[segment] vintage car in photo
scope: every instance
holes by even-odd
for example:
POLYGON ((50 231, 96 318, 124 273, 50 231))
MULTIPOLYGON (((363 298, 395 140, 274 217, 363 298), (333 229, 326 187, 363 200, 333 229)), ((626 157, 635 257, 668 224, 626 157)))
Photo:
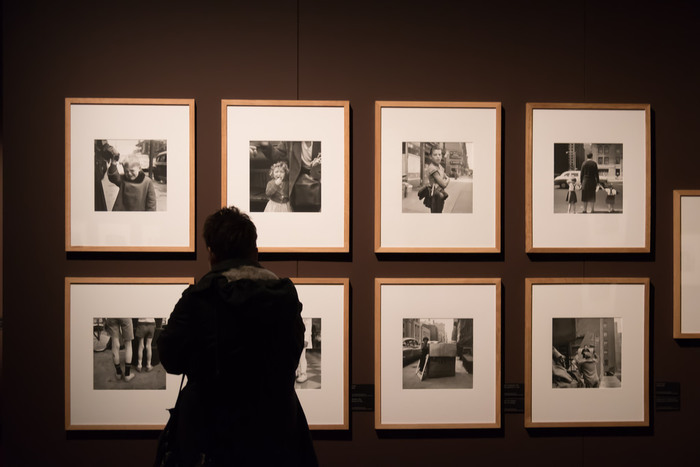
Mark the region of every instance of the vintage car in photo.
POLYGON ((403 339, 403 367, 410 363, 414 361, 419 359, 421 354, 421 347, 420 343, 417 339, 408 337, 403 339))

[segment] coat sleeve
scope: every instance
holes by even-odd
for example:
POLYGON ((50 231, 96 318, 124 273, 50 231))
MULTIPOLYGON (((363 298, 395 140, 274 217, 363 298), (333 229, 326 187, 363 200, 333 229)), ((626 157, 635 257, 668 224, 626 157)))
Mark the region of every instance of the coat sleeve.
POLYGON ((107 174, 108 176, 109 181, 118 186, 120 186, 122 181, 122 177, 119 173, 115 163, 109 166, 107 174))
POLYGON ((156 207, 157 207, 155 190, 153 181, 149 178, 147 183, 148 183, 146 195, 146 211, 156 211, 156 207))

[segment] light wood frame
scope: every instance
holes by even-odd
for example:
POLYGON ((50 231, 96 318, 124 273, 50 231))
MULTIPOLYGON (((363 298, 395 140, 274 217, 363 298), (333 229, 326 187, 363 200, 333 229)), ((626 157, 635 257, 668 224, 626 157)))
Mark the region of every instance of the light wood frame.
MULTIPOLYGON (((501 246, 501 102, 375 101, 375 216, 374 249, 378 253, 500 253, 501 246), (382 197, 382 149, 384 129, 383 111, 392 109, 414 111, 424 119, 432 121, 433 125, 418 123, 416 118, 410 119, 419 127, 420 135, 408 128, 402 128, 407 134, 398 136, 406 142, 410 136, 420 141, 467 142, 479 141, 479 148, 475 157, 477 167, 475 176, 483 180, 480 184, 487 191, 472 191, 472 212, 428 216, 429 212, 399 213, 395 219, 383 218, 396 211, 396 206, 382 208, 383 204, 395 202, 382 197), (465 110, 460 118, 464 124, 456 128, 433 120, 437 114, 427 112, 445 110, 444 117, 447 121, 454 110, 465 110), (420 234, 420 226, 432 225, 431 231, 454 232, 455 238, 449 240, 450 244, 441 245, 433 240, 438 236, 420 234), (389 231, 382 232, 382 224, 398 231, 392 235, 389 231), (417 239, 406 241, 407 232, 415 232, 417 239), (468 238, 458 232, 471 232, 468 238), (445 226, 435 226, 436 222, 445 223, 445 226), (479 198, 488 200, 478 204, 479 198), (421 240, 430 238, 433 243, 421 240)), ((410 195, 417 196, 413 190, 410 195)))
MULTIPOLYGON (((320 406, 312 407, 314 392, 320 389, 309 389, 306 394, 302 389, 297 389, 297 393, 304 409, 310 430, 349 430, 349 386, 349 294, 350 284, 348 278, 291 278, 300 293, 300 301, 304 304, 303 317, 305 312, 310 312, 315 318, 318 312, 313 308, 313 303, 303 299, 303 289, 299 291, 300 286, 308 285, 329 286, 342 286, 342 315, 337 317, 331 316, 322 317, 322 323, 327 323, 322 328, 324 343, 322 350, 332 345, 340 345, 341 351, 342 362, 332 362, 325 364, 329 371, 324 371, 322 375, 322 381, 326 381, 329 373, 335 371, 342 381, 335 381, 335 391, 331 391, 326 398, 332 400, 335 406, 329 407, 320 406), (316 415, 320 413, 326 418, 331 411, 341 412, 340 419, 330 423, 317 422, 316 415), (327 329, 328 319, 338 319, 343 329, 335 329, 333 333, 327 329), (340 337, 337 341, 334 337, 340 337)), ((322 300, 316 305, 322 305, 325 310, 330 303, 322 300)), ((320 391, 325 387, 323 382, 320 391)), ((321 357, 323 362, 326 357, 321 357)))
MULTIPOLYGON (((331 252, 342 253, 349 252, 349 198, 350 194, 349 177, 349 150, 350 146, 349 135, 350 124, 349 113, 349 101, 335 100, 248 100, 224 99, 221 103, 222 128, 221 132, 222 146, 221 173, 221 206, 234 204, 246 212, 250 202, 249 191, 245 194, 231 191, 229 173, 232 168, 229 151, 231 143, 230 131, 249 131, 230 128, 229 110, 237 107, 256 108, 273 110, 278 107, 282 111, 295 111, 302 112, 317 109, 317 115, 322 116, 321 112, 339 108, 342 112, 342 127, 337 126, 330 129, 333 133, 342 132, 342 162, 335 162, 337 169, 336 177, 328 181, 324 175, 322 194, 322 199, 326 199, 325 193, 332 193, 340 212, 323 213, 309 213, 294 213, 296 223, 283 222, 291 218, 285 213, 279 213, 274 217, 265 217, 259 212, 250 213, 258 228, 258 248, 260 252, 331 252), (319 239, 308 238, 295 244, 285 244, 285 240, 275 237, 277 231, 302 236, 302 231, 297 231, 293 226, 303 226, 304 222, 319 223, 312 228, 304 227, 306 236, 312 231, 318 231, 319 239), (305 217, 302 222, 300 216, 306 216, 310 214, 316 217, 305 217), (332 234, 332 239, 327 238, 332 234)), ((271 141, 298 141, 305 137, 315 141, 325 139, 329 134, 321 135, 324 130, 321 126, 330 126, 336 122, 327 118, 312 128, 304 127, 305 121, 298 117, 289 118, 277 116, 275 119, 267 118, 260 118, 260 127, 253 127, 258 121, 248 121, 254 133, 249 139, 254 138, 271 141), (280 137, 280 133, 286 132, 295 136, 287 137, 280 137), (300 132, 294 133, 294 125, 299 126, 300 132), (267 123, 271 128, 261 128, 267 123)), ((248 179, 236 185, 248 191, 248 179)), ((324 174, 326 163, 324 159, 324 174)))
MULTIPOLYGON (((648 253, 650 249, 651 201, 651 112, 649 104, 536 103, 527 103, 526 108, 526 157, 525 172, 526 232, 526 253, 648 253), (563 111, 559 116, 551 119, 561 121, 571 111, 611 111, 610 117, 626 115, 631 116, 635 112, 640 113, 643 129, 625 129, 630 135, 629 140, 635 142, 639 150, 633 160, 635 175, 628 186, 638 186, 637 191, 644 191, 638 198, 631 201, 627 198, 623 213, 607 217, 607 223, 591 224, 591 222, 601 222, 598 214, 586 217, 587 224, 577 224, 584 221, 582 216, 566 216, 562 214, 554 214, 561 217, 554 227, 547 225, 539 228, 541 232, 546 231, 553 239, 543 239, 538 241, 535 237, 537 227, 534 212, 534 199, 533 188, 541 185, 534 185, 533 159, 534 125, 534 112, 540 110, 563 111), (555 239, 568 238, 567 233, 579 231, 584 235, 589 231, 602 230, 609 226, 609 231, 635 231, 635 239, 631 242, 622 237, 614 239, 614 244, 606 244, 602 241, 597 244, 585 245, 568 244, 555 239), (610 224, 613 218, 625 215, 624 219, 615 219, 616 224, 610 224), (638 207, 630 203, 645 203, 638 207), (632 134, 637 131, 644 134, 632 134)), ((607 124, 600 123, 596 128, 589 127, 594 116, 587 121, 582 117, 583 125, 570 125, 566 130, 571 132, 573 127, 577 133, 573 136, 562 136, 568 141, 554 141, 561 143, 616 143, 621 141, 601 141, 598 135, 606 135, 622 126, 614 121, 607 124), (587 141, 581 140, 591 138, 587 141)), ((543 219, 539 224, 543 224, 549 214, 541 207, 538 215, 543 219)), ((636 123, 630 119, 624 122, 627 127, 636 123)), ((625 167, 625 173, 630 172, 631 167, 625 167)), ((634 158, 635 154, 622 157, 634 158)))
MULTIPOLYGON (((375 278, 375 429, 487 429, 500 428, 501 422, 501 278, 375 278), (431 286, 464 286, 468 288, 474 286, 493 286, 493 297, 488 299, 493 301, 494 309, 487 311, 492 315, 482 318, 477 314, 470 314, 469 318, 474 320, 473 338, 493 333, 486 340, 493 352, 487 366, 493 380, 484 385, 485 389, 479 390, 475 384, 472 389, 464 389, 464 391, 479 391, 480 395, 484 394, 488 400, 477 400, 476 393, 472 393, 474 399, 469 402, 473 410, 478 404, 491 415, 480 414, 490 420, 467 420, 456 422, 423 421, 409 422, 383 422, 382 417, 383 404, 382 399, 382 359, 382 287, 395 285, 412 287, 431 286), (477 324, 481 329, 488 328, 488 332, 477 332, 477 324)), ((431 302, 430 308, 440 307, 442 298, 436 294, 431 302)), ((455 407, 463 407, 466 402, 463 398, 455 407)), ((420 389, 416 391, 440 391, 433 389, 420 389)), ((483 291, 484 295, 489 295, 490 291, 483 291)), ((436 395, 426 392, 424 396, 436 395)), ((450 316, 453 318, 462 318, 462 316, 450 316)), ((415 313, 411 313, 410 317, 414 317, 415 313)), ((441 318, 451 318, 448 315, 441 318)))
MULTIPOLYGON (((65 250, 71 252, 94 251, 125 252, 193 252, 195 248, 195 185, 194 181, 195 165, 195 99, 102 98, 65 98, 65 105, 65 250), (169 227, 161 227, 161 231, 176 232, 178 236, 174 243, 161 232, 152 243, 136 244, 139 237, 144 235, 142 231, 133 232, 133 228, 121 235, 129 238, 129 242, 111 244, 107 241, 92 239, 85 244, 73 239, 72 235, 76 229, 72 225, 74 215, 90 216, 92 209, 82 205, 74 205, 74 202, 82 203, 81 196, 72 196, 71 187, 71 176, 78 166, 73 166, 72 153, 76 149, 72 143, 72 131, 79 131, 73 121, 73 106, 97 109, 101 106, 107 109, 132 109, 134 113, 139 110, 154 112, 158 109, 175 109, 179 107, 186 109, 187 117, 186 127, 181 130, 175 127, 165 130, 160 126, 155 134, 144 134, 151 130, 132 121, 133 114, 122 118, 115 114, 111 118, 129 127, 125 132, 130 135, 127 139, 146 139, 142 136, 160 136, 166 131, 177 135, 184 140, 181 145, 181 151, 186 151, 187 160, 180 164, 185 173, 182 177, 186 178, 188 185, 179 190, 179 195, 183 200, 176 212, 170 209, 157 219, 152 219, 150 228, 157 229, 160 224, 169 227), (183 220, 178 217, 188 216, 183 220)), ((143 227, 143 213, 112 213, 122 217, 117 223, 143 227), (136 216, 133 220, 128 217, 136 216)), ((82 229, 95 232, 102 224, 107 228, 115 222, 100 224, 100 219, 88 219, 89 226, 82 229), (97 225, 89 224, 96 221, 97 225)), ((159 125, 168 125, 167 118, 158 118, 151 116, 142 117, 152 122, 157 121, 159 125)), ((112 135, 88 135, 92 138, 98 137, 120 139, 112 135)), ((92 163, 80 173, 89 171, 92 176, 92 163)))
MULTIPOLYGON (((525 428, 548 427, 640 427, 649 425, 649 294, 650 279, 646 278, 525 278, 525 428), (606 401, 610 404, 618 403, 617 407, 621 407, 620 400, 629 399, 639 404, 631 410, 643 416, 626 420, 581 420, 533 421, 533 344, 535 340, 533 333, 535 329, 533 303, 533 286, 584 286, 588 285, 617 286, 641 286, 643 297, 634 296, 641 304, 642 310, 632 310, 630 314, 638 313, 637 319, 641 320, 641 335, 623 337, 621 345, 627 345, 628 352, 622 351, 622 374, 630 374, 635 371, 639 373, 636 378, 643 388, 634 387, 631 393, 619 393, 619 397, 614 401, 606 401), (642 355, 638 362, 638 368, 628 370, 632 348, 625 342, 636 337, 643 348, 642 355)), ((560 417, 562 411, 567 410, 567 406, 561 407, 560 400, 552 394, 545 394, 546 404, 554 408, 560 417)), ((619 389, 563 388, 553 389, 572 396, 581 391, 615 391, 619 389)), ((582 309, 582 313, 592 315, 598 318, 609 317, 600 315, 600 309, 591 309, 595 305, 588 305, 589 310, 582 309)), ((577 304, 585 301, 574 295, 570 301, 577 304)), ((595 317, 593 316, 581 316, 563 315, 556 318, 595 317)), ((639 291, 630 289, 626 292, 628 298, 639 291)), ((632 327, 623 320, 623 330, 632 327)), ((546 329, 552 337, 551 321, 546 329)), ((599 295, 606 292, 603 288, 596 291, 599 295)), ((625 378, 623 378, 621 389, 625 389, 625 378)), ((551 368, 550 379, 546 385, 551 388, 551 368)), ((602 397, 606 397, 605 393, 599 393, 602 397)), ((547 327, 541 324, 538 329, 547 327)), ((564 309, 563 305, 556 309, 564 309)), ((536 341, 544 342, 544 338, 536 341)), ((595 296, 592 292, 588 297, 595 296)), ((568 404, 575 403, 569 400, 568 404)))
MULTIPOLYGON (((699 212, 693 210, 693 214, 686 221, 682 215, 684 199, 689 200, 693 198, 697 198, 696 202, 700 202, 700 190, 673 190, 673 287, 674 294, 673 307, 673 334, 675 339, 700 339, 700 329, 697 308, 697 296, 693 295, 688 300, 693 306, 684 307, 684 293, 692 293, 684 288, 684 277, 683 270, 684 256, 687 264, 696 265, 700 259, 698 255, 698 246, 689 241, 684 247, 683 240, 685 230, 694 227, 688 234, 698 234, 698 226, 688 226, 688 221, 695 224, 699 212), (692 329, 683 331, 684 317, 687 326, 688 321, 692 320, 695 324, 692 329)), ((696 284, 697 272, 689 284, 692 290, 692 285, 696 284)))
MULTIPOLYGON (((162 430, 167 420, 167 409, 173 406, 177 397, 181 377, 176 375, 166 375, 168 384, 165 391, 138 390, 120 391, 128 400, 117 400, 118 410, 124 413, 137 402, 139 393, 160 393, 155 395, 149 394, 151 400, 144 404, 151 405, 156 401, 158 414, 162 413, 163 423, 124 422, 120 423, 90 423, 80 422, 78 416, 73 417, 72 409, 78 399, 83 404, 95 404, 103 408, 105 399, 90 393, 100 392, 107 397, 115 391, 94 389, 84 387, 78 388, 72 382, 92 383, 93 378, 81 377, 74 380, 71 373, 74 369, 74 365, 78 352, 72 353, 73 323, 71 319, 72 314, 71 289, 72 285, 123 286, 137 285, 176 286, 168 292, 173 303, 159 303, 155 306, 160 309, 149 308, 150 316, 134 316, 134 309, 120 311, 121 317, 168 317, 183 290, 195 282, 193 277, 116 277, 106 278, 98 277, 65 277, 65 284, 65 430, 162 430), (72 398, 76 394, 77 399, 72 398)), ((94 405, 83 410, 94 412, 94 405)), ((100 307, 95 307, 95 314, 99 314, 100 307)))

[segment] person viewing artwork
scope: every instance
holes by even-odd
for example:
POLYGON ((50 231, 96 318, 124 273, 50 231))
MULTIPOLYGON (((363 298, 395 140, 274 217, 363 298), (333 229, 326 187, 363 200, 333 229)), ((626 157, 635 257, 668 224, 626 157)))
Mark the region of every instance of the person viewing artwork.
POLYGON ((305 328, 301 316, 302 305, 292 280, 280 278, 257 262, 256 228, 249 217, 234 207, 225 207, 211 215, 205 221, 203 234, 209 257, 210 271, 182 294, 157 342, 161 362, 168 373, 187 375, 187 383, 179 395, 174 433, 169 434, 169 453, 183 466, 207 465, 222 466, 316 466, 317 462, 306 418, 294 389, 297 368, 304 345, 305 328))

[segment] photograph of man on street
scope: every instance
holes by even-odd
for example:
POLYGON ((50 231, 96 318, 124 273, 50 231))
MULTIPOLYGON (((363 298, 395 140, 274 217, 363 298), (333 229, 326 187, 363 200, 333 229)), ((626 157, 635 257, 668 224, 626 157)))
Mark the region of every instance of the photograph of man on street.
POLYGON ((553 318, 552 373, 552 388, 617 388, 621 387, 622 348, 621 344, 622 336, 622 318, 553 318))
POLYGON ((166 389, 166 373, 159 360, 157 351, 154 344, 154 338, 161 332, 165 325, 165 319, 157 318, 93 318, 93 390, 112 389, 125 390, 138 389, 161 390, 166 389))
POLYGON ((250 141, 249 146, 250 168, 250 212, 321 212, 321 171, 322 166, 321 141, 250 141))
POLYGON ((599 213, 610 213, 621 214, 623 210, 623 145, 610 143, 554 143, 554 187, 553 191, 554 201, 554 213, 582 214, 599 213))
POLYGON ((95 211, 167 211, 167 140, 94 140, 94 167, 95 171, 94 206, 95 211))
POLYGON ((402 213, 473 213, 473 143, 465 142, 402 142, 402 213))
POLYGON ((403 337, 402 341, 403 361, 403 389, 440 389, 453 388, 469 389, 473 388, 473 318, 455 319, 403 319, 403 337))
POLYGON ((321 345, 321 318, 303 318, 303 322, 305 327, 304 340, 304 345, 296 372, 295 389, 321 389, 321 360, 322 356, 321 345))

